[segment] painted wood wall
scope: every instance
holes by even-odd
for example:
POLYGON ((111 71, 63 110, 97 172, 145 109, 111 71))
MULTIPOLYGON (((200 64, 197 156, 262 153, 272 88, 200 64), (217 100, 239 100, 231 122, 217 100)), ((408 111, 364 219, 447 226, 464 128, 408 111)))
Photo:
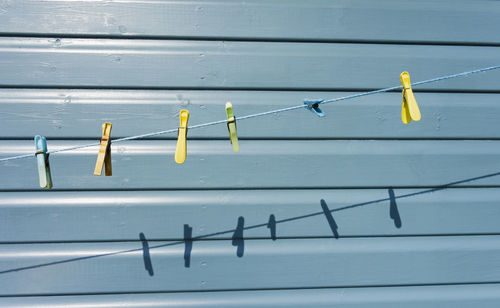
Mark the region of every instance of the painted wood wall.
MULTIPOLYGON (((326 117, 320 119, 305 109, 238 122, 241 152, 233 154, 225 125, 188 131, 188 157, 184 165, 174 164, 175 135, 169 135, 112 145, 113 177, 92 176, 97 147, 50 155, 54 190, 40 191, 34 158, 0 163, 0 306, 11 307, 499 307, 500 301, 500 72, 494 71, 414 88, 423 116, 421 122, 403 125, 400 120, 401 93, 392 92, 323 106, 326 117)), ((103 121, 113 122, 112 138, 176 128, 180 108, 191 111, 190 125, 225 119, 224 102, 233 101, 236 116, 299 104, 306 98, 335 98, 351 93, 399 85, 399 72, 409 70, 414 81, 500 64, 500 1, 465 0, 417 1, 396 0, 308 1, 253 0, 249 1, 0 1, 0 158, 34 152, 33 135, 46 135, 51 150, 99 141, 103 121)))

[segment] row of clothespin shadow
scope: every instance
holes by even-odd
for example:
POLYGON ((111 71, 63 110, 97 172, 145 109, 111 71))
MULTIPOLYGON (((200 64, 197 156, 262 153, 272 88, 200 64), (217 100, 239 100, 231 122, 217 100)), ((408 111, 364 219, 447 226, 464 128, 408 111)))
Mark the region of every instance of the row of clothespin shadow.
MULTIPOLYGON (((421 117, 420 111, 412 90, 408 72, 403 72, 400 76, 401 82, 403 86, 402 97, 402 109, 401 116, 403 124, 408 124, 412 121, 419 121, 421 117)), ((94 175, 100 176, 104 167, 106 177, 112 175, 111 154, 111 142, 110 138, 112 125, 111 123, 104 123, 102 126, 102 136, 96 163, 94 171, 94 175)), ((52 182, 49 162, 47 150, 47 145, 46 138, 41 136, 35 136, 35 144, 40 186, 40 187, 48 189, 52 188, 52 182)), ((178 130, 178 137, 176 146, 175 157, 176 163, 180 164, 184 163, 187 153, 187 137, 189 114, 188 110, 184 109, 180 111, 180 124, 178 130)), ((229 131, 230 141, 235 152, 239 152, 239 146, 236 125, 236 118, 233 113, 232 104, 226 102, 227 126, 229 131)), ((305 100, 304 104, 306 108, 322 118, 325 115, 319 107, 323 100, 305 100)))

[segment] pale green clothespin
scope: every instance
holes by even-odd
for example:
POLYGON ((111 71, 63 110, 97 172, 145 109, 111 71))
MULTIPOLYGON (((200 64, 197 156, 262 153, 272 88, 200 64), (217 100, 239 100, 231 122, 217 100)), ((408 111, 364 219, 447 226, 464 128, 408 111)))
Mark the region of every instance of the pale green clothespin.
POLYGON ((229 102, 227 102, 226 105, 227 121, 227 125, 230 137, 230 141, 232 145, 234 153, 235 152, 239 152, 239 145, 238 140, 236 123, 236 119, 233 113, 232 104, 229 102))

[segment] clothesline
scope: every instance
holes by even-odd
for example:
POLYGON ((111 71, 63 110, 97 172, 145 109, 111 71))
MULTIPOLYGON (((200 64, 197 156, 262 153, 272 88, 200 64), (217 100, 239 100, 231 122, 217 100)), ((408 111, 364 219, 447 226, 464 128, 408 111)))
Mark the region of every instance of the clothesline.
MULTIPOLYGON (((479 73, 499 69, 500 65, 487 67, 473 70, 434 78, 412 83, 412 86, 422 85, 459 77, 464 77, 479 73)), ((318 105, 322 105, 376 94, 397 90, 400 90, 404 87, 402 85, 391 87, 370 91, 364 92, 337 98, 317 101, 318 105)), ((307 105, 302 104, 300 105, 293 106, 242 116, 236 118, 239 121, 288 111, 305 108, 307 105)), ((112 143, 124 142, 125 141, 134 140, 161 135, 171 133, 176 133, 178 128, 171 129, 121 138, 111 140, 112 143)), ((100 142, 96 142, 88 144, 48 151, 47 154, 51 154, 96 146, 100 146, 100 142)), ((193 125, 186 127, 190 130, 226 123, 229 121, 225 119, 223 120, 216 121, 193 125)), ((32 157, 35 157, 35 153, 31 153, 22 155, 0 158, 0 162, 32 157)))

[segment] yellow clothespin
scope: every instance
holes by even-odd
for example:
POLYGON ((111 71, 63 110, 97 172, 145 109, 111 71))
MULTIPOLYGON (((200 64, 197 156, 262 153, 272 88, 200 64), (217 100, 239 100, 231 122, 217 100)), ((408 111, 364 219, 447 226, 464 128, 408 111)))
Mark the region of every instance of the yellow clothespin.
POLYGON ((236 123, 236 119, 233 113, 232 105, 229 101, 226 104, 226 110, 228 122, 227 120, 227 126, 229 131, 230 139, 233 149, 234 152, 239 152, 239 145, 238 140, 236 123))
POLYGON ((94 175, 101 175, 102 171, 103 165, 105 166, 105 176, 112 176, 111 153, 111 143, 110 136, 112 125, 111 123, 104 123, 102 126, 102 136, 99 150, 94 172, 94 175))
POLYGON ((35 143, 35 147, 36 151, 35 153, 37 160, 39 179, 40 187, 49 189, 52 187, 52 183, 50 167, 49 162, 49 154, 47 154, 47 149, 46 138, 38 135, 34 137, 35 143))
POLYGON ((183 108, 180 112, 180 125, 178 129, 178 138, 176 147, 175 158, 176 163, 180 164, 184 163, 186 157, 187 151, 187 141, 186 143, 187 132, 188 128, 187 127, 189 116, 189 111, 184 109, 183 108))
POLYGON ((403 86, 402 97, 402 114, 401 112, 402 121, 405 125, 411 122, 411 120, 415 121, 419 121, 421 118, 421 114, 416 100, 413 93, 411 86, 410 77, 408 72, 402 72, 400 75, 401 82, 403 86))

